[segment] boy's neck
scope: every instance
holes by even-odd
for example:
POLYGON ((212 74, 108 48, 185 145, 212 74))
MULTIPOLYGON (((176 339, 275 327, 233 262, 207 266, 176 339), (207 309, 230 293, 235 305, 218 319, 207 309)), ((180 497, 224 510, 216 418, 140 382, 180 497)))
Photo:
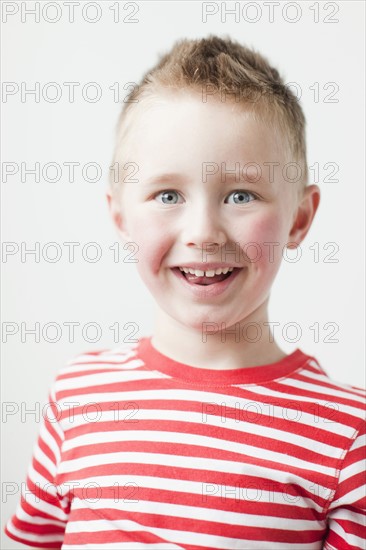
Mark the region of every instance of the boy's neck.
POLYGON ((219 331, 215 334, 207 334, 206 341, 200 331, 196 331, 178 323, 158 307, 155 319, 155 324, 151 340, 152 345, 161 353, 178 362, 192 366, 211 369, 222 370, 259 366, 270 364, 281 360, 287 356, 276 343, 270 331, 270 327, 264 323, 268 323, 267 302, 260 307, 264 310, 256 310, 251 317, 226 330, 223 334, 219 331), (248 331, 248 339, 244 337, 245 331, 241 330, 249 323, 257 323, 260 327, 262 333, 257 342, 247 340, 249 339, 256 340, 255 334, 248 331), (234 328, 237 328, 240 339, 235 336, 234 328))

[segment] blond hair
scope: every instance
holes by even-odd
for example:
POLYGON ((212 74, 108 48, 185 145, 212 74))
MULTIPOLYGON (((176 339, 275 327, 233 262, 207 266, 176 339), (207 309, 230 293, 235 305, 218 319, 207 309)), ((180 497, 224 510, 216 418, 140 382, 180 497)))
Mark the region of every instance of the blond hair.
MULTIPOLYGON (((285 84, 278 71, 272 67, 263 55, 231 39, 210 35, 206 38, 196 39, 179 39, 169 52, 161 55, 157 64, 145 73, 140 82, 127 96, 118 120, 116 130, 116 143, 112 163, 120 162, 124 156, 124 145, 133 124, 134 115, 146 109, 166 91, 191 91, 201 93, 203 101, 218 94, 221 100, 236 103, 252 113, 259 120, 263 121, 280 132, 287 158, 297 165, 300 172, 298 190, 303 191, 308 179, 308 173, 306 155, 305 118, 297 97, 285 84)), ((113 194, 119 191, 120 177, 117 181, 114 174, 110 173, 109 183, 113 194)))

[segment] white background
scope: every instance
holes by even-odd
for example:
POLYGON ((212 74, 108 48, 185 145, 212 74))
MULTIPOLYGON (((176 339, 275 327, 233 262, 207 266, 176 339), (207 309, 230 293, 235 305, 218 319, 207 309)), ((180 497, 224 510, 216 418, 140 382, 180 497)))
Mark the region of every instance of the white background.
MULTIPOLYGON (((281 338, 281 329, 276 334, 280 346, 288 353, 298 347, 317 358, 331 377, 353 385, 364 386, 363 260, 364 256, 364 2, 317 2, 282 2, 276 7, 274 21, 269 22, 269 7, 261 2, 239 2, 238 17, 219 11, 202 22, 202 2, 137 2, 136 23, 126 22, 132 10, 120 2, 120 22, 113 22, 112 2, 100 2, 101 19, 95 24, 82 19, 83 1, 75 10, 75 23, 68 23, 69 12, 62 2, 57 2, 61 17, 55 24, 45 20, 55 18, 56 8, 49 7, 37 23, 33 14, 21 19, 22 8, 33 9, 35 2, 3 2, 2 81, 31 89, 39 82, 42 93, 38 104, 30 94, 22 102, 20 92, 2 98, 2 162, 25 163, 27 168, 56 161, 63 168, 60 181, 53 183, 28 175, 23 183, 19 173, 2 182, 2 240, 33 248, 38 241, 41 251, 48 242, 60 243, 63 257, 54 264, 41 258, 38 264, 30 254, 23 263, 19 253, 2 260, 3 283, 2 302, 3 343, 5 323, 13 323, 20 329, 3 344, 2 363, 3 403, 15 413, 3 417, 2 431, 3 467, 3 523, 14 511, 20 495, 15 486, 14 495, 6 496, 4 483, 23 483, 39 426, 39 415, 29 414, 22 418, 21 411, 42 406, 58 369, 78 352, 116 345, 109 327, 119 322, 122 341, 131 331, 122 328, 128 322, 138 325, 137 338, 151 334, 155 303, 144 286, 133 263, 114 262, 110 247, 118 238, 109 217, 105 195, 114 142, 114 132, 121 104, 115 101, 110 86, 120 83, 120 101, 127 94, 126 83, 138 81, 179 38, 198 38, 212 34, 228 36, 260 51, 279 69, 286 82, 296 82, 302 91, 301 101, 307 120, 308 165, 320 164, 321 203, 310 232, 302 246, 302 258, 296 264, 284 261, 271 292, 270 319, 283 325, 296 321, 303 331, 300 340, 292 343, 281 338), (22 342, 20 324, 31 329, 37 321, 41 328, 49 322, 59 323, 62 333, 58 343, 47 342, 56 335, 52 329, 37 343, 31 334, 22 342), (93 264, 82 259, 81 248, 93 240, 102 248, 102 260, 93 264), (102 338, 92 344, 82 338, 81 327, 92 321, 101 325, 102 338), (102 178, 96 183, 85 181, 80 167, 95 161, 102 167, 102 178), (81 89, 89 82, 97 82, 103 94, 99 102, 91 103, 82 98, 81 89), (41 97, 47 82, 57 82, 63 91, 59 101, 51 104, 41 97), (323 101, 333 88, 323 89, 331 81, 339 87, 334 104, 323 101), (332 171, 322 167, 331 162, 340 166, 334 182, 323 181, 332 171), (324 341, 332 331, 323 327, 328 322, 340 327, 333 343, 324 341), (78 322, 74 342, 70 344, 65 322, 78 322), (74 263, 69 263, 66 242, 78 242, 74 263), (74 104, 70 102, 65 82, 77 82, 74 104), (71 184, 65 162, 80 162, 71 184), (5 22, 4 8, 10 4, 20 9, 5 22), (334 264, 324 261, 334 246, 339 247, 334 264), (319 323, 319 342, 315 341, 313 329, 308 328, 319 323), (319 86, 319 102, 315 101, 313 86, 319 86), (315 261, 314 248, 319 247, 319 261, 315 261), (319 8, 319 22, 315 22, 315 9, 319 8), (340 20, 335 23, 325 23, 324 18, 340 20)), ((1 549, 20 547, 2 534, 1 549)), ((93 20, 97 13, 92 6, 84 13, 93 20)), ((234 2, 226 2, 227 9, 234 7, 234 2)))

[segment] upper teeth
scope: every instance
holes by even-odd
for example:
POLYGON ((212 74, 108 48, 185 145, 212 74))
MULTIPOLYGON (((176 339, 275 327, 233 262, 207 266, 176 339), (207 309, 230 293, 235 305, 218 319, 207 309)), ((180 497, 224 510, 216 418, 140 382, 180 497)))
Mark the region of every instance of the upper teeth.
POLYGON ((234 267, 228 268, 219 268, 215 270, 211 270, 205 271, 195 269, 184 267, 179 267, 180 270, 186 273, 188 273, 192 274, 196 276, 201 276, 212 277, 215 275, 223 274, 227 274, 229 272, 233 271, 234 267))

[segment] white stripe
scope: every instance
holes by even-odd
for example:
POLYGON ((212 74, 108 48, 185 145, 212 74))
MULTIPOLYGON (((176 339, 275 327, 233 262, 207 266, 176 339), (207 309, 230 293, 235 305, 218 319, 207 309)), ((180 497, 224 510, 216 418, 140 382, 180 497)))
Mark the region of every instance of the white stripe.
MULTIPOLYGON (((290 546, 284 545, 284 543, 266 542, 260 541, 244 540, 233 539, 233 543, 228 543, 232 546, 218 546, 218 542, 214 542, 215 548, 219 548, 233 550, 262 550, 266 549, 271 550, 321 550, 323 547, 318 543, 291 544, 290 546)), ((163 550, 177 547, 165 546, 166 543, 130 543, 132 542, 124 543, 117 542, 119 543, 103 543, 103 549, 110 550, 148 550, 150 549, 163 550)), ((98 544, 96 545, 88 543, 87 548, 91 550, 100 550, 102 545, 98 544)), ((63 544, 62 550, 75 550, 75 545, 67 545, 63 544)), ((331 547, 329 547, 330 550, 338 550, 331 547)), ((212 546, 207 547, 212 549, 212 546)), ((185 547, 178 547, 183 549, 185 547)))
POLYGON ((362 485, 347 493, 335 502, 337 503, 335 504, 342 502, 346 505, 351 505, 355 503, 360 500, 364 499, 365 497, 366 491, 366 487, 364 483, 363 485, 362 485))
MULTIPOLYGON (((94 354, 88 354, 86 353, 77 355, 66 362, 65 365, 68 366, 79 363, 96 362, 101 362, 102 364, 103 360, 110 362, 122 362, 128 361, 129 358, 136 356, 136 347, 133 348, 128 346, 126 349, 122 348, 120 349, 106 350, 102 351, 96 355, 94 354)), ((141 358, 139 362, 142 362, 141 358)))
POLYGON ((64 366, 60 369, 59 374, 62 375, 66 375, 80 372, 81 376, 85 371, 101 369, 112 369, 113 371, 120 372, 137 369, 145 365, 140 359, 132 359, 125 363, 121 363, 121 359, 118 361, 112 361, 109 363, 102 361, 89 361, 88 363, 74 364, 74 363, 69 366, 64 366))
MULTIPOLYGON (((167 466, 176 468, 209 471, 252 476, 260 476, 261 472, 268 478, 272 476, 268 473, 273 471, 273 467, 261 467, 256 464, 248 464, 223 460, 201 458, 193 456, 181 456, 158 453, 118 452, 105 455, 92 455, 78 459, 71 460, 63 462, 60 467, 60 475, 77 470, 82 468, 94 466, 100 464, 122 464, 126 463, 150 465, 154 464, 167 466)), ((278 470, 273 476, 276 481, 280 481, 283 476, 287 483, 296 481, 312 493, 315 485, 311 477, 308 479, 303 478, 298 474, 283 473, 282 470, 278 470)), ((330 497, 330 489, 326 487, 316 484, 317 493, 321 498, 326 499, 330 497)), ((127 438, 133 441, 134 436, 127 438)), ((172 484, 176 480, 170 480, 172 484)))
POLYGON ((339 483, 340 483, 348 479, 353 476, 366 471, 366 459, 361 459, 363 460, 358 461, 343 469, 341 471, 339 479, 339 483))
MULTIPOLYGON (((61 508, 59 508, 48 502, 44 501, 29 490, 29 488, 25 489, 24 485, 22 485, 22 494, 24 501, 36 509, 41 511, 60 521, 67 521, 67 517, 61 508)), ((53 521, 51 518, 50 520, 51 524, 53 521)), ((17 512, 18 517, 20 512, 17 512)))
MULTIPOLYGON (((86 371, 91 371, 103 369, 106 369, 118 372, 122 370, 120 365, 116 364, 93 363, 94 362, 88 365, 79 365, 67 367, 62 367, 62 371, 59 371, 58 375, 67 376, 72 374, 76 374, 80 376, 84 376, 86 371)), ((61 380, 57 380, 57 383, 61 382, 61 380)), ((77 377, 74 378, 77 379, 77 377)))
MULTIPOLYGON (((316 404, 330 408, 329 405, 333 406, 339 406, 342 413, 347 413, 358 418, 362 415, 362 411, 358 408, 355 408, 344 404, 340 404, 333 400, 326 401, 326 400, 320 398, 315 401, 313 397, 309 397, 298 395, 294 395, 273 390, 262 385, 257 387, 256 391, 262 395, 284 399, 289 398, 297 401, 300 406, 301 402, 316 404)), ((324 422, 330 425, 332 432, 334 429, 334 425, 337 424, 337 430, 344 427, 344 432, 348 431, 351 436, 354 432, 354 428, 340 422, 328 421, 322 418, 319 418, 320 422, 324 422)), ((253 390, 250 391, 254 394, 253 390)))
MULTIPOLYGON (((228 526, 233 526, 244 527, 248 526, 262 528, 275 525, 279 529, 283 529, 289 531, 322 530, 325 526, 313 519, 308 520, 276 517, 268 515, 264 516, 234 512, 229 512, 221 509, 209 508, 209 521, 215 523, 223 523, 228 526)), ((174 523, 174 518, 180 518, 207 521, 208 508, 194 507, 169 503, 139 500, 138 502, 125 501, 121 499, 118 504, 119 510, 125 510, 130 514, 135 512, 141 514, 151 514, 155 516, 166 516, 172 519, 172 523, 174 523)), ((115 507, 115 502, 111 499, 98 499, 97 502, 88 501, 86 506, 85 501, 75 498, 75 503, 74 510, 95 509, 101 509, 115 507)), ((182 533, 178 531, 163 529, 163 536, 174 542, 184 542, 175 539, 176 534, 182 533)), ((73 529, 75 533, 81 529, 76 524, 86 522, 80 521, 75 521, 68 524, 68 533, 73 529)), ((135 523, 139 529, 143 528, 153 533, 160 535, 158 528, 143 525, 135 523)), ((115 524, 117 529, 121 530, 120 523, 125 523, 125 520, 112 520, 107 522, 110 527, 115 524)), ((91 527, 100 527, 96 531, 104 529, 97 520, 93 520, 91 527)), ((184 541, 193 544, 193 541, 184 541)), ((198 532, 193 534, 198 536, 198 532)), ((103 519, 100 523, 104 524, 103 519)))
MULTIPOLYGON (((162 489, 175 492, 189 493, 193 495, 201 495, 203 502, 209 501, 211 498, 230 499, 243 503, 243 502, 287 505, 292 508, 294 506, 306 509, 313 508, 320 512, 324 509, 318 505, 311 499, 298 495, 294 495, 273 490, 271 491, 253 488, 254 482, 249 481, 250 485, 248 488, 211 483, 198 482, 185 480, 137 475, 120 475, 106 476, 93 474, 93 475, 78 478, 83 481, 72 482, 73 487, 88 490, 87 484, 93 483, 98 485, 89 485, 90 488, 106 488, 114 490, 118 500, 118 489, 126 487, 131 489, 130 497, 123 500, 136 500, 138 493, 135 494, 134 487, 162 490, 162 489)), ((67 483, 58 485, 58 493, 66 495, 70 488, 70 484, 67 483)), ((280 482, 277 477, 276 481, 280 482)), ((267 482, 264 486, 268 486, 267 482)))
MULTIPOLYGON (((110 372, 106 372, 91 374, 82 374, 82 378, 66 378, 57 381, 57 392, 59 393, 70 389, 74 391, 77 384, 77 388, 76 392, 83 388, 106 385, 111 383, 118 384, 125 382, 155 379, 163 379, 170 378, 165 375, 157 372, 152 374, 151 372, 145 371, 125 371, 117 369, 110 372)), ((101 391, 98 395, 104 395, 101 391)))
MULTIPOLYGON (((54 454, 58 463, 61 457, 60 454, 60 450, 57 443, 43 423, 42 422, 39 432, 39 437, 51 450, 54 454)), ((56 466, 47 456, 46 459, 49 464, 47 468, 54 476, 56 466)), ((34 443, 33 450, 33 454, 39 449, 38 444, 38 438, 34 443)), ((51 425, 54 426, 54 424, 51 425)))
MULTIPOLYGON (((151 550, 178 550, 185 550, 182 546, 177 545, 168 543, 155 543, 129 542, 125 543, 121 542, 114 543, 110 542, 103 542, 103 546, 99 543, 95 544, 88 543, 87 545, 83 545, 83 549, 84 548, 99 550, 102 548, 106 550, 151 550)), ((76 549, 75 545, 68 545, 62 544, 62 550, 74 550, 76 549)))
MULTIPOLYGON (((39 446, 35 446, 33 453, 33 455, 37 460, 49 473, 50 477, 54 479, 57 473, 56 466, 49 459, 41 449, 39 446)), ((33 467, 32 461, 28 468, 28 474, 33 473, 33 477, 29 476, 34 483, 36 478, 42 478, 46 484, 50 482, 38 473, 33 467)))
POLYGON ((43 518, 36 515, 31 515, 25 512, 23 508, 19 504, 16 510, 16 514, 19 520, 30 523, 36 525, 41 525, 50 524, 61 527, 65 528, 66 515, 65 517, 65 521, 58 520, 51 518, 53 517, 47 518, 43 518))
POLYGON ((32 462, 28 467, 28 475, 30 479, 35 485, 38 484, 42 490, 45 486, 48 494, 49 492, 52 496, 56 496, 57 489, 55 484, 47 479, 34 469, 32 462))
POLYGON ((331 521, 330 524, 330 529, 340 536, 345 542, 348 546, 355 546, 360 549, 365 548, 365 538, 361 538, 355 535, 348 532, 345 532, 343 528, 339 525, 339 523, 331 521))
MULTIPOLYGON (((50 401, 44 404, 42 408, 42 418, 40 430, 42 435, 47 432, 49 433, 45 425, 46 421, 52 426, 52 430, 55 431, 61 441, 65 440, 64 439, 64 433, 58 421, 61 417, 62 409, 57 402, 55 397, 51 391, 50 397, 50 401), (52 403, 54 408, 56 409, 56 418, 51 407, 49 403, 52 403)), ((49 437, 53 437, 50 433, 49 437)))
POLYGON ((22 531, 14 527, 13 523, 9 521, 7 525, 9 532, 13 534, 19 538, 28 541, 26 542, 43 543, 51 542, 49 543, 58 542, 63 542, 64 536, 61 532, 61 534, 48 535, 32 534, 25 531, 22 531))
MULTIPOLYGON (((339 391, 329 387, 316 385, 306 382, 302 380, 291 379, 287 379, 284 381, 284 385, 289 386, 308 391, 322 395, 328 395, 332 397, 332 402, 336 403, 335 396, 344 399, 351 399, 358 402, 363 404, 364 400, 361 396, 351 395, 346 391, 339 391)), ((343 403, 341 406, 344 407, 343 403)))
MULTIPOLYGON (((229 550, 242 550, 246 548, 253 550, 263 550, 266 546, 269 548, 268 541, 255 541, 243 539, 232 538, 195 532, 182 531, 160 528, 155 528, 148 526, 138 524, 130 520, 113 521, 105 522, 101 521, 92 522, 97 529, 91 531, 90 526, 88 527, 89 522, 73 522, 68 530, 71 533, 75 523, 75 532, 82 531, 95 532, 113 529, 133 533, 142 529, 148 532, 165 539, 171 540, 178 544, 188 544, 212 548, 217 548, 229 550)), ((292 549, 299 549, 303 550, 320 549, 319 543, 302 545, 295 544, 287 545, 283 543, 270 542, 270 548, 279 550, 292 549)), ((145 548, 149 548, 148 544, 145 548)))
POLYGON ((352 512, 349 510, 345 508, 339 508, 332 512, 331 517, 334 520, 345 520, 353 522, 361 526, 366 526, 366 516, 360 513, 352 512))
POLYGON ((323 374, 318 373, 314 373, 311 371, 306 371, 306 373, 300 373, 305 377, 311 380, 316 380, 322 383, 330 384, 339 388, 344 391, 346 398, 351 399, 355 398, 356 401, 363 403, 365 398, 366 391, 361 388, 358 390, 355 389, 350 385, 335 380, 323 374))
POLYGON ((352 445, 351 449, 349 450, 354 450, 364 446, 366 447, 366 434, 362 434, 364 435, 357 436, 355 440, 352 445))

